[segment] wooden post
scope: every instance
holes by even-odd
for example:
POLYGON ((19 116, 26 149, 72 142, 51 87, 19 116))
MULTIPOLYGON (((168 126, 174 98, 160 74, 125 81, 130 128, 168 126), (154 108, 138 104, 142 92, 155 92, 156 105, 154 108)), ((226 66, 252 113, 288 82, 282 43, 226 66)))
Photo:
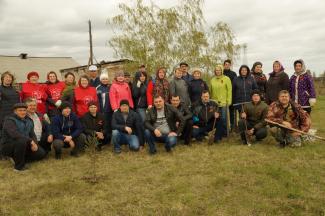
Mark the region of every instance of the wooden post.
POLYGON ((89 36, 90 50, 90 54, 89 58, 88 65, 93 65, 93 50, 92 37, 91 26, 91 22, 90 20, 88 21, 89 27, 89 36))

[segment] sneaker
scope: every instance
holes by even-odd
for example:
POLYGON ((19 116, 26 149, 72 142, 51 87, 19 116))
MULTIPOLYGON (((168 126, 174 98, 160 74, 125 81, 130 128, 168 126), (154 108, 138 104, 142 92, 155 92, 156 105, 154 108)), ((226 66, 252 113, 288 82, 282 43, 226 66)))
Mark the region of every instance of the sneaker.
POLYGON ((150 149, 149 153, 150 155, 154 155, 158 152, 155 150, 151 151, 150 149))
POLYGON ((25 166, 23 168, 19 169, 14 168, 14 172, 19 172, 20 173, 25 172, 29 169, 25 166))
POLYGON ((74 157, 79 157, 79 155, 77 151, 72 151, 71 150, 70 155, 74 157))

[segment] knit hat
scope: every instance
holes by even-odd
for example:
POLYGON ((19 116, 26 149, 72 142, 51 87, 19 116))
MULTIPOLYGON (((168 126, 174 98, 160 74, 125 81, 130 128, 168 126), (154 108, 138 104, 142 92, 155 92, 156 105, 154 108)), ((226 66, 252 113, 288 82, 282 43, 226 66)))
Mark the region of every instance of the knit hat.
POLYGON ((120 101, 120 106, 125 105, 129 106, 129 101, 124 99, 120 101))
POLYGON ((256 89, 254 89, 251 93, 251 97, 256 94, 258 94, 261 98, 261 94, 260 90, 256 89))
POLYGON ((62 102, 59 108, 61 111, 67 108, 68 108, 72 109, 72 105, 68 102, 64 101, 65 102, 62 102))
POLYGON ((117 77, 124 76, 124 72, 121 70, 117 71, 115 73, 115 79, 117 77))
POLYGON ((34 71, 32 71, 28 73, 27 77, 28 81, 32 76, 37 76, 39 79, 39 75, 38 72, 34 71))
POLYGON ((104 69, 103 71, 102 69, 100 76, 100 80, 104 79, 108 79, 109 77, 106 69, 104 69))
POLYGON ((27 105, 24 103, 16 103, 15 105, 14 103, 13 110, 15 110, 19 108, 23 108, 27 109, 27 105))

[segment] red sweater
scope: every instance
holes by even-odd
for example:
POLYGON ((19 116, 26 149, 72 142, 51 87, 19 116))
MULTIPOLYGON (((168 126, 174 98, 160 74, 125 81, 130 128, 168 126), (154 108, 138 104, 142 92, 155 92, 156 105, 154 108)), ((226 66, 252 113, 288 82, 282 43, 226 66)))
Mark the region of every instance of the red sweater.
POLYGON ((55 83, 47 83, 47 90, 48 100, 49 107, 48 105, 49 110, 52 110, 56 108, 54 104, 59 100, 61 99, 62 93, 65 87, 65 83, 63 82, 59 82, 55 83))
POLYGON ((37 103, 37 112, 43 115, 47 112, 46 107, 46 102, 47 98, 46 89, 47 88, 45 84, 35 83, 30 83, 28 80, 27 82, 22 84, 21 98, 23 102, 27 98, 31 97, 36 99, 37 103))
POLYGON ((151 105, 153 105, 153 88, 154 86, 152 81, 149 81, 147 88, 147 93, 146 91, 147 98, 147 102, 148 106, 151 105))
POLYGON ((85 88, 78 86, 80 87, 75 88, 74 91, 74 105, 73 103, 74 109, 78 117, 82 117, 84 114, 88 112, 88 103, 92 101, 96 101, 94 102, 98 103, 97 93, 95 88, 90 86, 89 86, 85 88))
POLYGON ((109 95, 110 102, 111 104, 112 110, 115 110, 119 108, 120 102, 120 101, 124 99, 129 101, 129 105, 132 109, 134 107, 132 97, 131 91, 129 85, 125 82, 120 82, 114 81, 110 88, 109 95))

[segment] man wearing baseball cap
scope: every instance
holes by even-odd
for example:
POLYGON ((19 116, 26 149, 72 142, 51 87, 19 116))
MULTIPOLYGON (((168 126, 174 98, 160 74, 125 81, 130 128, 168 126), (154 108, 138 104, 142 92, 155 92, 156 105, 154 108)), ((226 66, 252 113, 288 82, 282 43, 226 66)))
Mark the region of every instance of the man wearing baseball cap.
POLYGON ((25 165, 27 161, 32 161, 39 160, 43 159, 46 155, 45 151, 37 144, 37 139, 34 130, 34 126, 33 122, 27 115, 27 105, 24 103, 18 103, 13 106, 14 113, 5 119, 3 126, 2 136, 0 144, 0 149, 3 155, 13 158, 15 163, 14 168, 15 171, 23 171, 27 169, 25 165))
POLYGON ((96 88, 96 87, 100 85, 100 80, 98 76, 98 69, 96 65, 90 65, 88 69, 88 75, 90 80, 90 84, 91 86, 96 88))

